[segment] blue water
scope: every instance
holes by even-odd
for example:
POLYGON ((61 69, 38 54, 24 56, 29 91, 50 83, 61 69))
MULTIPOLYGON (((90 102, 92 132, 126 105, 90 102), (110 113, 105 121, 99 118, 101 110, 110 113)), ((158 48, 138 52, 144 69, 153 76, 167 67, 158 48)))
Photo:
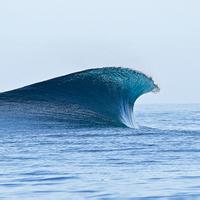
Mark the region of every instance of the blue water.
POLYGON ((140 72, 124 68, 111 68, 92 69, 68 75, 0 94, 0 199, 11 200, 45 200, 92 199, 105 200, 122 199, 200 199, 200 105, 135 105, 137 98, 146 93, 160 90, 151 78, 140 72))
POLYGON ((134 129, 120 127, 104 128, 82 128, 70 129, 65 127, 64 122, 59 122, 51 120, 33 124, 29 120, 29 125, 24 126, 22 122, 16 121, 16 123, 5 123, 6 114, 1 118, 0 127, 0 199, 8 199, 25 200, 34 199, 40 200, 89 199, 156 199, 200 199, 200 105, 136 105, 135 115, 138 128, 134 129))
POLYGON ((34 84, 15 90, 3 93, 0 93, 0 114, 6 113, 7 121, 13 120, 14 116, 19 122, 19 118, 24 121, 28 119, 40 122, 52 120, 58 122, 65 121, 65 127, 69 128, 92 127, 118 127, 135 127, 133 111, 134 111, 134 104, 138 97, 146 93, 159 91, 159 87, 154 82, 152 78, 140 72, 126 68, 107 67, 105 68, 99 68, 82 71, 34 84))

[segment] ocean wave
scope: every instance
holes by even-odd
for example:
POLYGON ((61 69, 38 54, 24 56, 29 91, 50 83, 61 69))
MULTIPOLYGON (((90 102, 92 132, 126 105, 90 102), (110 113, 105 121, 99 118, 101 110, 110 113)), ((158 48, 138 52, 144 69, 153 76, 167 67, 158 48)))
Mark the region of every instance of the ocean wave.
POLYGON ((4 105, 4 110, 7 104, 9 109, 26 117, 34 117, 41 120, 52 119, 56 119, 62 121, 69 126, 119 126, 134 127, 134 105, 137 99, 142 95, 149 92, 155 92, 159 91, 159 87, 154 83, 153 79, 141 72, 127 68, 106 67, 104 68, 96 68, 74 73, 42 82, 34 84, 15 90, 3 93, 0 94, 0 105, 4 105))

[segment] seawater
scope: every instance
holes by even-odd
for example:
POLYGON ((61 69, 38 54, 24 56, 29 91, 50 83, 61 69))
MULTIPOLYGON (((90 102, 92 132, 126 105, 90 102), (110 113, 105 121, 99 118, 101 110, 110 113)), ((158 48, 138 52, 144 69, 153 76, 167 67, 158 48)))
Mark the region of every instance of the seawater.
POLYGON ((5 112, 1 106, 0 125, 0 199, 4 200, 48 200, 89 199, 108 200, 121 199, 125 200, 132 199, 200 199, 200 105, 135 105, 135 119, 138 128, 132 129, 119 127, 111 128, 70 128, 66 127, 64 121, 55 121, 48 119, 38 122, 21 118, 16 119, 11 122, 7 120, 9 112, 5 112))

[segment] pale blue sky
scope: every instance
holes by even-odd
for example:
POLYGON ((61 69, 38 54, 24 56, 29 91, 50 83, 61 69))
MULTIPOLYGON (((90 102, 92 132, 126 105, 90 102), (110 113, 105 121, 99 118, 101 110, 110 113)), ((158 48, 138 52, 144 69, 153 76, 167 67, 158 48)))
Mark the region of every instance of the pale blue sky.
POLYGON ((76 71, 88 68, 106 66, 126 66, 138 69, 152 76, 161 88, 161 92, 156 95, 147 95, 140 101, 146 103, 189 103, 193 102, 200 103, 199 83, 200 65, 200 0, 103 0, 34 0, 30 1, 24 0, 6 0, 0 2, 0 91, 5 91, 50 78, 76 71))

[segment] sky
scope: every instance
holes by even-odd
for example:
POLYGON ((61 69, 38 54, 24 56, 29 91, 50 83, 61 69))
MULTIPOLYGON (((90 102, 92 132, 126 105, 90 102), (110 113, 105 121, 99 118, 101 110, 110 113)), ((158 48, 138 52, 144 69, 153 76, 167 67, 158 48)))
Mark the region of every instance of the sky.
POLYGON ((160 86, 161 90, 158 94, 147 94, 138 101, 142 103, 200 103, 199 81, 200 69, 200 11, 200 0, 97 0, 36 0, 32 1, 22 0, 7 0, 5 1, 0 1, 0 92, 6 91, 59 76, 89 68, 108 66, 120 66, 128 67, 139 70, 153 77, 156 83, 160 86))

